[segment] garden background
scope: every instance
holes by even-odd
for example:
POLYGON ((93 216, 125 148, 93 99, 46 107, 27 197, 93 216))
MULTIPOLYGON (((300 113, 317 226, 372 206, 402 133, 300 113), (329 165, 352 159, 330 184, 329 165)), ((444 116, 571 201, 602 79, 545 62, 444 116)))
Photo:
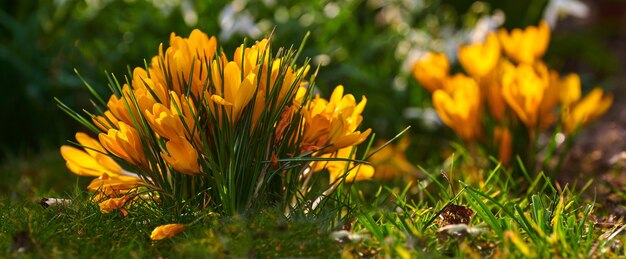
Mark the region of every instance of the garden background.
MULTIPOLYGON (((301 55, 312 59, 312 65, 321 67, 316 79, 317 91, 328 97, 335 85, 341 84, 357 98, 365 94, 369 102, 364 112, 363 128, 371 128, 379 138, 390 139, 409 125, 410 144, 404 153, 411 164, 427 169, 436 168, 455 150, 449 144, 457 140, 453 132, 440 121, 432 107, 430 94, 411 76, 411 65, 424 51, 435 50, 453 54, 458 45, 464 42, 480 22, 501 23, 503 28, 524 28, 550 16, 552 2, 570 3, 575 1, 471 1, 415 0, 278 1, 274 0, 255 1, 129 0, 56 0, 52 1, 3 1, 0 5, 0 81, 4 90, 0 98, 0 200, 4 204, 20 205, 25 202, 36 203, 43 197, 63 197, 87 185, 88 180, 69 173, 58 150, 82 127, 56 106, 55 97, 76 110, 90 107, 90 94, 77 74, 101 93, 107 93, 107 73, 123 76, 133 67, 140 66, 156 52, 158 43, 166 44, 171 32, 187 36, 195 27, 216 36, 225 50, 233 50, 245 38, 255 40, 271 34, 273 46, 298 46, 308 31, 310 35, 301 55)), ((620 218, 625 215, 626 179, 623 169, 626 162, 626 113, 624 109, 626 47, 626 0, 601 0, 597 1, 581 1, 585 6, 583 12, 573 9, 555 20, 550 44, 544 60, 552 68, 563 73, 575 72, 581 76, 584 94, 597 84, 615 95, 614 105, 605 115, 582 132, 560 172, 554 173, 563 187, 566 183, 582 187, 590 178, 595 180, 588 196, 607 206, 602 216, 620 218)), ((426 177, 418 171, 408 176, 400 173, 385 178, 382 184, 390 188, 402 188, 408 179, 426 177)), ((14 239, 1 242, 10 254, 15 244, 15 233, 3 233, 14 239)))

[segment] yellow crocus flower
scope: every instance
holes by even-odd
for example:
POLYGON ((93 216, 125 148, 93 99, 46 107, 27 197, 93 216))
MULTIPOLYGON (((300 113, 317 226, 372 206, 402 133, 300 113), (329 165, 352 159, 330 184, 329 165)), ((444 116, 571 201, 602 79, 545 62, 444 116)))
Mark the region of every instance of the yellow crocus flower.
POLYGON ((99 200, 102 197, 108 197, 122 194, 140 185, 142 181, 136 175, 124 171, 117 162, 110 157, 104 147, 97 140, 90 137, 86 133, 77 132, 76 137, 77 141, 84 147, 84 151, 70 146, 61 146, 61 154, 66 161, 66 165, 71 172, 81 176, 88 176, 97 177, 89 184, 88 189, 98 193, 95 200, 99 200))
POLYGON ((431 92, 433 92, 438 89, 442 88, 443 81, 448 77, 450 69, 450 65, 447 58, 444 53, 440 53, 428 52, 414 64, 412 70, 412 74, 421 85, 425 88, 431 92))
POLYGON ((304 67, 293 70, 291 67, 281 63, 282 59, 278 58, 272 62, 271 73, 266 73, 267 68, 264 65, 264 71, 261 75, 261 79, 259 81, 259 85, 258 90, 263 101, 257 101, 257 105, 261 107, 255 107, 255 113, 260 113, 259 108, 264 107, 266 96, 274 91, 278 91, 277 103, 282 103, 289 90, 296 83, 300 81, 307 75, 309 70, 309 66, 304 67), (282 83, 276 81, 279 77, 283 77, 282 83), (269 85, 266 87, 268 75, 270 78, 269 85))
POLYGON ((479 136, 481 132, 480 121, 480 93, 479 88, 476 82, 473 78, 467 77, 461 74, 457 74, 451 78, 447 79, 447 83, 452 91, 436 90, 433 94, 433 104, 438 114, 444 123, 455 131, 460 138, 464 140, 470 140, 479 136))
POLYGON ((161 103, 169 103, 169 96, 167 88, 162 82, 156 81, 149 77, 147 71, 140 67, 138 67, 133 70, 132 85, 134 90, 142 89, 152 99, 161 103), (154 92, 155 97, 151 96, 154 92), (150 91, 147 90, 150 89, 150 91))
POLYGON ((498 37, 506 55, 518 63, 532 64, 544 55, 550 40, 550 29, 546 21, 541 21, 538 26, 529 26, 523 30, 516 28, 509 33, 504 29, 500 29, 498 32, 498 37))
POLYGON ((198 129, 194 129, 196 122, 194 118, 196 114, 194 105, 192 99, 183 96, 182 102, 175 92, 171 91, 170 104, 169 108, 161 103, 156 103, 153 105, 151 110, 145 110, 144 114, 147 122, 154 131, 161 136, 170 139, 178 138, 180 136, 190 137, 192 131, 193 131, 198 129))
POLYGON ((217 42, 214 36, 209 37, 204 33, 196 29, 191 32, 189 38, 185 38, 178 36, 173 32, 170 36, 170 45, 164 53, 162 45, 159 48, 159 55, 153 58, 149 70, 152 80, 163 85, 168 85, 169 90, 173 90, 179 95, 187 93, 188 85, 193 96, 200 97, 206 85, 207 75, 208 70, 206 65, 208 61, 214 57, 217 50, 217 42))
MULTIPOLYGON (((242 78, 241 70, 235 62, 228 62, 223 71, 223 85, 215 85, 217 93, 211 96, 211 99, 216 103, 224 107, 227 115, 231 123, 237 123, 242 111, 250 102, 256 90, 256 75, 252 73, 246 75, 242 78)), ((218 69, 216 62, 214 62, 214 69, 218 69)), ((213 83, 218 83, 215 79, 213 83)))
POLYGON ((94 157, 99 154, 106 154, 107 152, 97 140, 84 133, 78 131, 75 135, 76 139, 78 143, 85 147, 85 151, 90 155, 94 157))
MULTIPOLYGON (((313 172, 317 172, 326 169, 329 173, 330 184, 336 185, 343 179, 346 183, 371 179, 374 175, 374 168, 370 165, 364 164, 356 165, 352 162, 346 161, 320 161, 314 164, 313 172)), ((333 158, 354 159, 356 151, 352 152, 353 147, 348 147, 337 150, 336 152, 325 154, 318 157, 322 158, 333 158), (353 156, 350 156, 351 152, 353 156)))
MULTIPOLYGON (((295 82, 301 80, 307 74, 309 67, 300 68, 295 70, 290 66, 283 64, 281 57, 270 61, 269 44, 268 39, 262 39, 251 46, 244 48, 243 44, 238 47, 234 53, 233 58, 234 62, 241 71, 245 79, 254 73, 253 84, 256 88, 256 98, 254 102, 252 125, 255 125, 266 106, 267 98, 273 91, 277 91, 278 97, 275 103, 278 104, 282 103, 289 90, 295 82), (277 82, 278 77, 282 78, 282 82, 277 82)), ((232 102, 227 100, 221 93, 221 89, 217 89, 218 96, 214 97, 218 102, 227 105, 232 102)), ((214 72, 213 77, 216 86, 221 85, 221 79, 219 73, 214 72)))
POLYGON ((352 163, 348 168, 349 172, 345 173, 345 167, 341 168, 337 166, 335 166, 328 168, 329 172, 331 176, 330 178, 330 182, 333 183, 345 176, 344 182, 348 182, 362 181, 370 179, 373 177, 375 170, 371 165, 364 164, 360 164, 355 167, 352 163))
MULTIPOLYGON (((138 88, 132 88, 125 84, 124 83, 122 90, 122 98, 112 94, 107 104, 109 111, 112 116, 105 114, 111 121, 119 120, 129 125, 134 125, 135 123, 140 121, 140 115, 139 111, 144 111, 151 108, 158 102, 146 87, 138 88)), ((104 125, 100 125, 101 123, 109 124, 107 120, 103 117, 99 117, 98 119, 103 121, 96 122, 96 125, 102 129, 104 125)), ((110 125, 106 125, 108 129, 110 125)))
POLYGON ((146 110, 150 110, 154 105, 154 104, 158 103, 156 99, 153 96, 148 90, 144 88, 139 88, 141 89, 133 89, 133 91, 134 97, 137 103, 138 108, 144 115, 145 117, 145 112, 146 110))
POLYGON ((186 229, 186 225, 182 224, 165 224, 167 225, 162 225, 155 228, 151 233, 150 239, 154 240, 161 240, 163 239, 172 237, 182 232, 186 229))
POLYGON ((330 126, 332 115, 326 112, 326 106, 328 106, 328 102, 324 99, 318 96, 306 106, 302 108, 302 113, 304 117, 303 135, 301 145, 302 152, 317 150, 325 146, 329 138, 330 126))
POLYGON ((195 104, 192 98, 188 96, 182 95, 180 97, 172 92, 170 92, 170 111, 176 113, 187 128, 185 128, 184 135, 191 139, 190 133, 194 133, 194 138, 199 138, 198 131, 196 123, 198 119, 197 117, 198 115, 195 104))
POLYGON ((537 124, 539 108, 544 97, 544 92, 548 85, 549 79, 547 69, 542 63, 534 67, 527 64, 520 64, 516 67, 512 66, 505 67, 502 77, 502 95, 507 103, 525 125, 530 128, 534 128, 537 124))
POLYGON ((154 131, 162 137, 169 139, 177 138, 177 137, 185 134, 185 130, 181 120, 179 116, 171 111, 169 108, 162 104, 156 102, 151 111, 147 109, 145 113, 146 117, 146 120, 154 131))
POLYGON ((61 154, 66 161, 66 165, 71 172, 81 176, 89 176, 98 177, 105 173, 116 175, 121 174, 122 169, 113 159, 106 155, 106 152, 98 141, 81 132, 76 133, 76 135, 78 142, 85 147, 84 151, 74 147, 68 146, 61 146, 61 154))
POLYGON ((292 103, 294 106, 295 107, 299 109, 304 104, 302 103, 306 101, 305 98, 306 94, 307 96, 308 89, 304 87, 299 87, 297 90, 293 100, 292 103))
POLYGON ((134 125, 134 120, 137 120, 139 117, 139 113, 135 108, 131 97, 130 99, 132 89, 126 84, 122 87, 122 96, 120 97, 112 94, 107 104, 108 109, 118 120, 123 122, 129 125, 134 125))
MULTIPOLYGON (((97 197, 107 197, 116 196, 127 193, 128 191, 136 188, 144 184, 142 180, 135 176, 119 175, 110 175, 105 173, 97 178, 93 179, 87 187, 87 189, 98 194, 97 197)), ((97 198, 94 200, 98 200, 97 198)))
POLYGON ((333 92, 330 99, 330 103, 335 104, 337 113, 331 122, 330 129, 330 143, 336 148, 341 148, 359 144, 362 143, 369 135, 372 129, 368 129, 362 133, 356 130, 363 120, 361 114, 367 102, 367 98, 364 95, 358 105, 353 95, 343 95, 343 86, 337 86, 333 92))
POLYGON ((120 129, 109 129, 107 133, 100 133, 99 138, 100 142, 106 150, 128 162, 140 167, 147 167, 147 161, 144 153, 140 136, 136 129, 121 121, 119 123, 120 129))
POLYGON ((504 117, 506 109, 506 103, 502 94, 502 72, 504 66, 511 66, 511 64, 507 62, 501 60, 497 64, 486 76, 479 79, 479 83, 482 89, 484 89, 482 97, 486 100, 490 113, 495 120, 501 121, 504 117))
POLYGON ((328 152, 338 148, 347 147, 360 144, 368 137, 371 132, 371 129, 368 129, 363 132, 356 131, 356 125, 359 125, 362 119, 358 119, 358 123, 352 123, 352 119, 349 117, 345 117, 340 114, 339 117, 331 121, 330 130, 330 137, 329 142, 333 145, 324 150, 328 152))
POLYGON ((578 74, 572 73, 563 78, 559 81, 560 91, 560 101, 565 108, 570 106, 581 98, 581 82, 580 78, 578 74))
POLYGON ((128 202, 132 199, 130 196, 122 196, 124 197, 116 198, 110 198, 101 202, 98 204, 101 212, 105 214, 111 212, 115 210, 119 210, 122 215, 127 217, 128 213, 128 212, 125 207, 128 202))
POLYGON ((184 137, 176 137, 178 138, 173 138, 166 142, 166 147, 167 153, 161 151, 161 157, 178 172, 190 175, 194 175, 200 172, 200 166, 198 162, 198 153, 191 143, 184 137))
POLYGON ((111 113, 112 112, 108 110, 104 112, 104 116, 93 116, 92 120, 95 126, 96 126, 100 129, 105 132, 112 128, 118 128, 119 126, 119 120, 111 113))
POLYGON ((399 140, 397 144, 390 144, 379 150, 377 149, 387 142, 383 140, 377 142, 377 146, 371 149, 379 151, 373 155, 367 160, 374 166, 375 172, 374 178, 381 180, 389 180, 395 177, 399 176, 416 177, 420 175, 420 171, 412 162, 408 160, 405 154, 406 149, 409 148, 410 140, 407 134, 399 140))
POLYGON ((363 120, 361 114, 366 104, 367 100, 365 97, 357 104, 353 94, 343 95, 344 87, 339 84, 334 90, 329 101, 318 96, 310 102, 308 106, 303 107, 302 112, 304 119, 304 129, 302 143, 303 151, 307 151, 318 150, 318 152, 331 153, 339 149, 360 144, 370 135, 372 129, 368 129, 363 132, 356 130, 363 120))
POLYGON ((252 73, 259 74, 259 64, 263 63, 265 71, 262 71, 263 74, 267 74, 267 65, 269 61, 270 52, 268 52, 269 48, 269 43, 268 39, 263 39, 258 41, 253 45, 249 47, 244 48, 243 44, 238 47, 235 51, 233 57, 234 62, 241 68, 243 68, 245 75, 252 73), (261 61, 262 57, 264 59, 261 61))
POLYGON ((549 82, 546 86, 541 104, 540 103, 538 118, 540 127, 542 130, 546 129, 555 122, 557 118, 554 113, 554 109, 556 108, 559 103, 561 93, 562 89, 560 75, 555 71, 549 71, 549 82))
POLYGON ((500 45, 497 36, 493 33, 489 33, 483 42, 459 47, 458 54, 459 61, 468 74, 476 78, 481 78, 487 75, 497 64, 500 58, 500 45))
POLYGON ((611 106, 613 99, 613 95, 604 93, 602 89, 598 87, 596 87, 587 95, 581 100, 573 105, 563 113, 563 118, 564 128, 567 133, 573 133, 577 128, 585 125, 605 113, 611 106))

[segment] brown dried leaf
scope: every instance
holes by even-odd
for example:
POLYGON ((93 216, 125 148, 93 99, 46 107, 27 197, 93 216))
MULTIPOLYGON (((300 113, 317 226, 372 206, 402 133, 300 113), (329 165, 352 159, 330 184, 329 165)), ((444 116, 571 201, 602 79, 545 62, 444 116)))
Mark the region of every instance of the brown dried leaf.
POLYGON ((459 224, 469 224, 470 219, 474 212, 469 208, 465 206, 460 205, 450 204, 441 214, 442 220, 443 218, 444 225, 459 224))

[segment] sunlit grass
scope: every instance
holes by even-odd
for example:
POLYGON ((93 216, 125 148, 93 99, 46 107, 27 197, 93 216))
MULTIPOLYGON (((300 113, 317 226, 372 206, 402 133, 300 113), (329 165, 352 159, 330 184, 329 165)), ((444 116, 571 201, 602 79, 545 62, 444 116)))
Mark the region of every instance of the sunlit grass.
MULTIPOLYGON (((541 173, 529 183, 522 179, 514 179, 497 165, 493 165, 482 182, 474 182, 462 174, 465 169, 459 166, 444 171, 456 174, 455 178, 439 173, 429 173, 429 177, 409 184, 366 182, 353 184, 350 211, 344 210, 342 220, 333 222, 334 214, 329 212, 311 217, 295 215, 288 219, 278 208, 254 208, 250 213, 231 217, 218 215, 207 209, 178 214, 165 208, 158 211, 133 208, 127 218, 118 213, 101 214, 97 205, 90 201, 90 193, 81 190, 85 183, 71 184, 71 188, 57 194, 44 191, 48 186, 46 179, 55 179, 66 172, 57 171, 46 176, 40 175, 31 189, 14 188, 9 195, 3 188, 0 210, 0 251, 7 257, 24 255, 38 257, 82 257, 99 256, 158 257, 185 256, 190 257, 219 256, 255 257, 276 256, 307 256, 326 257, 340 255, 366 256, 371 255, 397 257, 436 256, 471 257, 475 256, 557 257, 623 256, 623 222, 619 219, 611 219, 611 213, 582 195, 582 190, 573 190, 568 186, 555 185, 541 173), (170 239, 150 241, 150 233, 154 227, 171 222, 194 223, 184 232, 170 239), (72 204, 60 204, 44 207, 39 204, 39 199, 50 195, 70 199, 72 204), (468 224, 451 225, 451 221, 463 219, 457 214, 463 207, 473 212, 468 224)), ((44 155, 38 159, 44 167, 62 163, 59 157, 48 158, 44 155)), ((22 183, 34 175, 20 175, 22 183)))

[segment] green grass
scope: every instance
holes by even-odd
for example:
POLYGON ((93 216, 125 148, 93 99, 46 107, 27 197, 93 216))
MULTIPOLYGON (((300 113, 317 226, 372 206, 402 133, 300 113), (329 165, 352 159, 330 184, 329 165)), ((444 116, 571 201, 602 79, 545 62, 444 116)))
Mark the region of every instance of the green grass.
POLYGON ((247 215, 228 217, 217 215, 208 210, 188 212, 178 216, 166 209, 157 211, 134 207, 126 218, 118 212, 102 214, 83 189, 86 185, 59 167, 64 163, 51 152, 29 160, 33 162, 25 168, 20 161, 2 166, 2 172, 8 181, 3 182, 0 204, 0 257, 177 257, 330 257, 351 256, 416 257, 530 257, 541 258, 552 257, 575 258, 624 256, 623 244, 626 240, 622 219, 612 219, 609 212, 582 195, 582 191, 555 184, 542 174, 529 181, 510 178, 507 172, 497 166, 483 172, 485 181, 474 181, 467 169, 462 167, 453 169, 457 179, 450 184, 445 176, 431 173, 429 178, 407 184, 368 182, 353 184, 350 207, 343 210, 341 222, 330 221, 338 212, 286 219, 281 211, 265 207, 247 215), (155 226, 170 223, 188 223, 196 221, 188 230, 170 239, 154 242, 148 236, 155 226), (37 203, 41 197, 59 197, 71 199, 71 205, 57 205, 46 208, 37 203), (469 219, 463 213, 465 207, 473 212, 467 225, 449 226, 450 222, 469 219), (30 188, 20 188, 25 182, 33 184, 30 188))
POLYGON ((263 257, 268 256, 314 256, 331 255, 340 249, 314 222, 286 221, 276 217, 276 213, 269 211, 263 211, 253 218, 236 217, 232 218, 220 218, 207 216, 183 233, 172 239, 153 242, 149 237, 153 228, 159 225, 174 222, 187 223, 193 221, 193 216, 169 215, 165 212, 156 214, 134 209, 128 217, 122 217, 119 213, 101 214, 96 205, 89 203, 86 195, 72 196, 73 203, 69 206, 55 206, 44 208, 34 203, 6 204, 0 206, 3 222, 0 228, 0 247, 6 256, 14 256, 25 255, 39 257, 77 257, 82 258, 94 256, 111 257, 177 257, 181 256, 198 257, 205 255, 246 257, 250 255, 263 257), (20 238, 14 240, 15 233, 28 232, 20 238))

